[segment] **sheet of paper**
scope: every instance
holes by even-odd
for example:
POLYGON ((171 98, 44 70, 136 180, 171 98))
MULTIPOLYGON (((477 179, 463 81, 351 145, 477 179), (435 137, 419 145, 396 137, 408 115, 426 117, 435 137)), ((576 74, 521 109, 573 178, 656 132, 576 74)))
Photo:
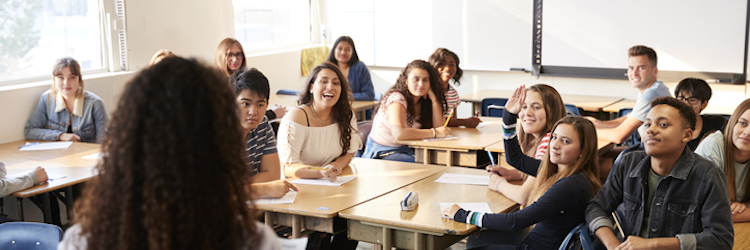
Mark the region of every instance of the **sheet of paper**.
POLYGON ((83 156, 82 159, 95 160, 101 159, 101 153, 99 152, 100 153, 96 153, 89 155, 83 156))
POLYGON ((49 175, 48 178, 49 178, 48 181, 51 182, 66 178, 68 177, 65 175, 49 175))
POLYGON ((28 141, 26 145, 21 147, 19 151, 29 151, 44 150, 65 149, 69 148, 72 144, 74 142, 54 142, 32 143, 28 143, 28 141))
POLYGON ((279 240, 281 245, 281 249, 288 250, 305 250, 307 245, 308 239, 307 237, 300 238, 296 239, 291 239, 280 237, 279 240))
POLYGON ((482 123, 478 124, 476 128, 478 129, 492 124, 494 122, 492 121, 483 121, 485 122, 480 122, 482 123))
POLYGON ((329 186, 340 186, 347 182, 351 181, 356 177, 354 176, 339 176, 335 182, 331 182, 326 179, 298 179, 291 181, 290 182, 290 183, 297 184, 320 185, 329 186))
POLYGON ((437 183, 463 184, 474 185, 480 185, 487 186, 489 182, 489 175, 475 175, 457 174, 445 173, 436 180, 434 181, 437 183))
MULTIPOLYGON (((446 207, 451 206, 454 204, 458 205, 465 210, 469 210, 475 212, 477 212, 492 213, 492 212, 488 204, 489 203, 484 202, 470 203, 447 202, 446 202, 441 202, 439 203, 441 211, 443 211, 446 207)), ((449 217, 443 216, 443 218, 447 218, 449 217)), ((451 219, 453 218, 448 218, 451 219)))
POLYGON ((436 141, 453 140, 457 140, 458 138, 458 137, 450 135, 448 135, 444 138, 436 138, 424 139, 422 140, 426 142, 431 141, 436 141))
POLYGON ((267 198, 259 199, 255 200, 255 204, 292 204, 296 198, 296 197, 298 193, 297 191, 291 191, 287 193, 287 194, 280 198, 267 198))

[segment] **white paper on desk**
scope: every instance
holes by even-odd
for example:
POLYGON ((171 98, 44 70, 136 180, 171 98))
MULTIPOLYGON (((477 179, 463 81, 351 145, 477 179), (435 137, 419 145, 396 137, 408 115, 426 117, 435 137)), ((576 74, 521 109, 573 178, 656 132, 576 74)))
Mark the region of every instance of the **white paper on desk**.
POLYGON ((291 181, 290 182, 290 183, 297 184, 320 185, 329 186, 340 186, 348 182, 353 180, 356 176, 339 176, 335 182, 331 182, 326 179, 298 179, 291 181))
POLYGON ((102 156, 101 152, 97 152, 99 153, 96 153, 88 155, 82 157, 82 159, 93 160, 97 160, 102 158, 102 156))
POLYGON ((452 140, 457 140, 458 138, 458 137, 450 135, 448 135, 444 138, 437 138, 423 139, 424 142, 435 141, 452 140))
POLYGON ((476 128, 478 129, 492 124, 494 122, 492 121, 484 121, 480 123, 479 123, 476 128))
POLYGON ((266 198, 258 199, 253 202, 256 204, 292 204, 296 198, 298 192, 296 191, 288 191, 283 197, 279 198, 266 198))
POLYGON ((489 175, 477 175, 457 174, 445 173, 434 182, 438 183, 461 184, 474 185, 478 185, 487 186, 489 182, 489 175))
MULTIPOLYGON (((35 145, 25 146, 21 148, 20 147, 20 151, 29 151, 44 150, 65 149, 69 148, 72 144, 74 142, 41 142, 35 145)), ((27 145, 32 144, 27 142, 27 145)))
POLYGON ((281 249, 288 250, 305 250, 307 245, 308 239, 307 237, 294 239, 290 239, 281 237, 279 239, 281 245, 281 249))
MULTIPOLYGON (((439 204, 440 206, 440 210, 443 211, 446 207, 451 206, 455 204, 459 205, 462 209, 467 210, 474 212, 492 213, 492 212, 488 204, 489 203, 484 202, 470 203, 461 203, 453 202, 455 203, 445 202, 441 202, 439 204)), ((443 218, 447 218, 449 217, 443 216, 443 218)), ((448 219, 452 219, 454 218, 450 218, 448 219)))

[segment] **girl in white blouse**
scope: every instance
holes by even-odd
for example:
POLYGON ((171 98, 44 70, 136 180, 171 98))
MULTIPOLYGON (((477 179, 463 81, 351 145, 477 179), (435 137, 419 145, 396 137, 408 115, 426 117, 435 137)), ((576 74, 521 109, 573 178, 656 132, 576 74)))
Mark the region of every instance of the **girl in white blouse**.
POLYGON ((361 142, 356 130, 356 125, 350 103, 353 98, 346 78, 335 64, 325 62, 313 69, 308 78, 305 90, 298 101, 299 107, 290 111, 282 120, 279 128, 278 143, 278 151, 283 172, 286 177, 307 178, 314 179, 325 178, 333 183, 351 161, 355 152, 361 147, 361 142))

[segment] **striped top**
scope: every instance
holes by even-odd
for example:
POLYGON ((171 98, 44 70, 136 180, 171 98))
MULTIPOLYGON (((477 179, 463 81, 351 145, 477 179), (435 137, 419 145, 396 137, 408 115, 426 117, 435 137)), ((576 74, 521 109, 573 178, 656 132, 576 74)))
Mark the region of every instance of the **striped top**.
POLYGON ((260 124, 254 129, 249 132, 246 139, 246 146, 247 166, 251 168, 252 175, 259 174, 260 163, 263 155, 277 153, 276 136, 268 121, 267 117, 264 117, 260 124))
POLYGON ((543 155, 547 152, 551 136, 551 133, 547 133, 542 139, 539 143, 534 158, 537 159, 541 159, 543 155))
POLYGON ((456 108, 460 102, 460 99, 457 91, 449 84, 448 83, 448 87, 446 90, 445 94, 445 98, 447 105, 447 109, 444 110, 444 117, 448 117, 450 114, 450 112, 456 108))

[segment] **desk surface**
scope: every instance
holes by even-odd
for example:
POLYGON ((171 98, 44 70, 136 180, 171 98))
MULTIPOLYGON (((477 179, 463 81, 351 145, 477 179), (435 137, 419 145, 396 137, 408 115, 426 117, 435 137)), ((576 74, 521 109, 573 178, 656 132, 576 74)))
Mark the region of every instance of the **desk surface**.
MULTIPOLYGON (((397 227, 406 228, 440 234, 465 235, 477 229, 476 226, 447 219, 441 218, 440 202, 487 202, 493 212, 498 213, 505 212, 516 206, 516 203, 499 193, 488 189, 487 186, 435 183, 435 180, 441 176, 441 172, 413 184, 357 206, 341 211, 339 215, 344 218, 351 219, 397 227), (416 192, 419 196, 419 205, 415 211, 401 211, 399 203, 408 192, 416 192)), ((484 170, 455 167, 451 167, 443 172, 450 173, 484 175, 488 174, 484 170)))
POLYGON ((734 242, 733 249, 739 250, 742 249, 750 249, 750 222, 745 222, 741 223, 734 223, 734 242))
MULTIPOLYGON (((569 103, 588 111, 597 111, 624 99, 619 97, 612 97, 588 95, 566 94, 560 94, 564 103, 569 103)), ((482 99, 495 97, 506 98, 510 98, 514 91, 512 90, 484 90, 462 96, 459 98, 463 101, 478 103, 481 103, 482 99)))
POLYGON ((340 211, 354 206, 375 198, 445 170, 448 167, 442 166, 421 164, 359 158, 354 158, 352 162, 355 167, 345 169, 344 175, 350 175, 356 172, 356 178, 350 182, 346 183, 341 186, 324 186, 296 184, 300 190, 293 204, 255 205, 261 210, 315 217, 328 218, 335 217, 340 211), (320 210, 319 207, 325 207, 329 210, 320 210))
POLYGON ((36 151, 20 151, 18 147, 25 144, 25 140, 0 144, 0 161, 4 162, 8 171, 8 175, 13 175, 22 174, 32 170, 38 166, 43 166, 51 178, 65 176, 61 178, 14 193, 13 195, 19 197, 23 198, 55 190, 86 181, 94 176, 93 169, 98 160, 88 159, 83 159, 82 157, 100 152, 101 144, 74 142, 68 149, 36 151))
POLYGON ((459 139, 451 140, 445 140, 425 141, 421 139, 415 140, 397 140, 395 143, 407 145, 411 147, 444 148, 458 149, 475 150, 483 150, 485 147, 503 140, 501 122, 501 118, 493 117, 479 117, 484 122, 491 122, 490 124, 477 128, 451 127, 450 135, 457 137, 459 139))
MULTIPOLYGON (((269 101, 270 103, 287 107, 298 107, 297 103, 298 97, 295 95, 281 95, 277 94, 272 96, 269 101)), ((369 109, 374 107, 379 103, 376 101, 352 101, 352 109, 356 111, 360 111, 369 109)))

